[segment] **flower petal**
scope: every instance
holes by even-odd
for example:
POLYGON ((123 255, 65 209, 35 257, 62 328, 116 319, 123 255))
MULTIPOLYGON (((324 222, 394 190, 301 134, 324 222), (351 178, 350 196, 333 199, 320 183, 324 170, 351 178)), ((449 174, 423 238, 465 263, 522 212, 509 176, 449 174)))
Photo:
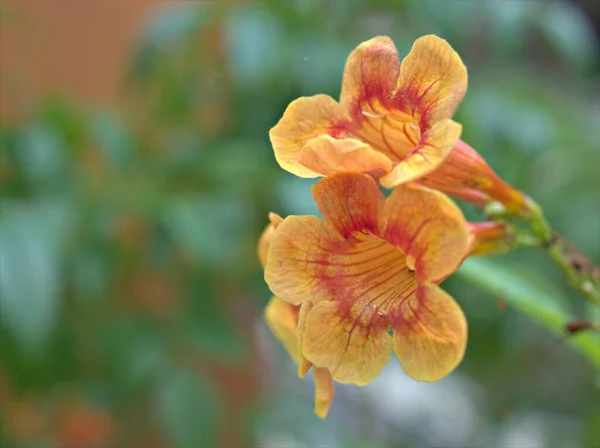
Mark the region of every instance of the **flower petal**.
POLYGON ((441 166, 422 181, 431 187, 459 197, 471 196, 468 200, 476 199, 472 202, 483 202, 473 196, 473 192, 484 198, 492 198, 500 202, 512 213, 526 218, 531 205, 530 200, 527 196, 502 180, 491 168, 478 152, 462 140, 458 140, 447 158, 441 166))
POLYGON ((305 166, 300 163, 303 148, 307 141, 316 136, 323 134, 329 134, 335 136, 343 136, 343 123, 347 121, 344 109, 332 98, 326 95, 316 95, 311 97, 302 97, 290 103, 279 122, 270 130, 269 135, 274 151, 276 159, 282 168, 300 177, 309 178, 318 177, 320 174, 305 166))
POLYGON ((387 320, 368 306, 359 311, 356 307, 348 308, 336 302, 318 302, 308 314, 302 348, 303 353, 315 366, 327 368, 335 381, 342 383, 350 383, 360 385, 366 385, 379 375, 380 371, 389 361, 392 349, 387 320))
POLYGON ((268 251, 273 233, 278 225, 283 221, 282 217, 276 214, 271 212, 269 215, 270 223, 265 229, 259 238, 257 250, 258 257, 262 267, 264 268, 266 264, 268 251))
POLYGON ((283 218, 279 215, 278 214, 273 212, 269 212, 268 216, 271 226, 272 224, 276 230, 277 226, 283 222, 283 218))
POLYGON ((297 346, 300 353, 300 360, 298 364, 298 377, 303 378, 313 365, 302 353, 301 351, 303 336, 305 331, 306 323, 306 317, 308 313, 312 308, 313 304, 310 302, 304 302, 300 307, 298 319, 298 324, 296 333, 297 339, 297 346))
POLYGON ((434 35, 428 35, 417 39, 407 57, 402 61, 397 88, 397 95, 409 103, 410 107, 420 118, 421 128, 428 127, 439 120, 451 118, 466 92, 468 80, 467 71, 459 56, 446 41, 434 35))
POLYGON ((334 388, 331 376, 328 370, 323 368, 314 368, 315 394, 315 414, 323 420, 327 415, 334 397, 334 388))
POLYGON ((393 41, 388 36, 377 36, 357 46, 348 57, 345 67, 340 98, 340 102, 344 108, 349 109, 366 106, 360 110, 369 113, 379 113, 382 109, 387 109, 387 105, 382 104, 384 100, 391 98, 391 94, 395 89, 400 69, 399 57, 393 41))
POLYGON ((370 173, 379 177, 388 173, 391 169, 391 160, 383 154, 372 149, 368 144, 356 139, 336 139, 328 135, 322 135, 310 140, 303 149, 300 161, 302 165, 324 176, 347 172, 364 173, 370 173))
POLYGON ((393 330, 393 338, 394 350, 405 372, 414 379, 421 381, 436 381, 448 375, 462 360, 465 352, 467 339, 467 325, 465 317, 461 309, 451 296, 433 283, 421 285, 415 294, 403 303, 390 317, 393 330))
POLYGON ((267 263, 265 267, 265 280, 271 290, 276 295, 291 303, 300 304, 305 301, 329 300, 329 294, 322 286, 327 280, 325 276, 330 259, 334 257, 336 253, 348 251, 347 244, 342 237, 323 221, 313 216, 289 216, 279 226, 271 242, 267 263))
POLYGON ((489 221, 485 222, 468 222, 469 236, 469 256, 476 256, 498 254, 504 253, 515 247, 513 244, 515 236, 512 225, 505 222, 489 221))
POLYGON ((359 233, 347 238, 343 237, 327 223, 313 216, 287 217, 278 228, 273 238, 265 271, 265 280, 274 294, 290 303, 299 304, 306 301, 317 302, 324 300, 336 300, 348 303, 370 303, 385 313, 386 309, 403 297, 410 295, 416 287, 416 276, 408 270, 404 252, 375 235, 359 233))
POLYGON ((272 332, 285 348, 294 362, 299 363, 301 355, 298 344, 296 333, 298 322, 298 307, 290 304, 276 297, 272 297, 265 309, 265 319, 268 326, 272 332))
POLYGON ((351 133, 370 145, 375 150, 383 154, 394 162, 400 161, 417 146, 420 136, 418 124, 402 99, 395 98, 395 91, 400 69, 398 54, 393 42, 389 37, 379 36, 360 44, 350 55, 345 66, 340 102, 353 121, 347 125, 351 133))
POLYGON ((384 203, 384 197, 374 180, 368 175, 352 173, 345 173, 323 179, 312 187, 313 196, 318 207, 328 224, 332 225, 342 236, 347 237, 356 232, 379 234, 380 218, 384 203))
POLYGON ((438 280, 452 273, 459 266, 467 252, 469 240, 467 223, 460 209, 443 193, 413 184, 405 184, 395 188, 392 194, 387 198, 384 209, 385 225, 383 235, 386 240, 402 249, 406 255, 408 265, 415 270, 420 282, 438 280))
POLYGON ((400 184, 416 180, 434 171, 441 166, 451 152, 454 146, 460 137, 462 129, 461 125, 451 120, 447 119, 438 122, 422 136, 421 140, 414 150, 409 154, 387 175, 381 178, 380 183, 388 189, 400 184))

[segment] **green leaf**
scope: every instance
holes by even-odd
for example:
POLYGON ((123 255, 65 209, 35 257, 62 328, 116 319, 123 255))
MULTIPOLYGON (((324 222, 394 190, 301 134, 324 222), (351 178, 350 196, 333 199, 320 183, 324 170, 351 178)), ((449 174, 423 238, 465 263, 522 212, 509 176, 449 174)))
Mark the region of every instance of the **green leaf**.
POLYGON ((119 169, 126 167, 132 160, 134 151, 132 139, 124 125, 118 116, 105 111, 94 114, 90 123, 92 135, 99 147, 103 152, 112 167, 119 169))
POLYGON ((191 371, 180 368, 174 368, 166 373, 159 385, 156 400, 157 412, 166 434, 173 441, 176 448, 183 448, 207 446, 214 446, 216 417, 218 412, 215 393, 205 378, 191 371))
POLYGON ((587 302, 585 306, 585 318, 590 321, 594 323, 595 325, 600 326, 600 306, 597 304, 589 302, 587 302))
POLYGON ((217 286, 206 281, 199 280, 195 285, 194 289, 190 292, 194 299, 190 305, 187 315, 178 325, 178 329, 183 340, 177 344, 182 345, 189 345, 195 350, 200 350, 217 358, 222 361, 239 366, 245 359, 247 346, 239 332, 235 323, 232 319, 228 307, 223 305, 223 297, 219 294, 217 286))
POLYGON ((246 349, 241 340, 231 327, 231 324, 218 315, 216 316, 208 316, 200 322, 183 322, 180 329, 181 335, 184 339, 183 343, 190 345, 192 348, 201 350, 202 353, 207 353, 224 362, 236 366, 240 366, 245 360, 246 349))
POLYGON ((39 188, 50 188, 58 184, 64 179, 65 173, 65 169, 67 162, 64 143, 59 132, 54 128, 44 125, 34 125, 25 129, 20 138, 16 153, 22 170, 28 181, 39 188))
MULTIPOLYGON (((504 300, 510 305, 519 311, 545 327, 556 336, 565 336, 564 328, 567 323, 575 319, 566 306, 567 302, 563 295, 533 272, 521 266, 507 266, 485 259, 468 259, 456 273, 472 284, 504 300)), ((589 332, 582 332, 576 335, 568 337, 567 341, 593 364, 596 368, 600 369, 600 335, 589 332)))
POLYGON ((171 233, 177 244, 197 258, 197 260, 214 266, 235 268, 239 262, 240 249, 246 224, 253 216, 253 210, 249 205, 234 197, 229 196, 225 197, 182 196, 173 199, 164 216, 167 228, 171 233))
POLYGON ((204 9, 201 5, 190 3, 177 3, 169 4, 165 2, 148 17, 141 30, 133 56, 132 69, 134 77, 143 80, 154 73, 155 68, 161 61, 161 55, 174 49, 186 45, 189 37, 203 27, 205 19, 204 9))
POLYGON ((266 7, 242 7, 229 17, 225 27, 229 65, 237 84, 248 87, 264 83, 268 80, 270 75, 281 69, 280 58, 285 52, 282 47, 284 34, 281 25, 266 7))
POLYGON ((55 329, 59 315, 59 303, 62 285, 63 253, 65 241, 69 231, 69 209, 62 203, 34 203, 4 202, 0 219, 0 318, 24 350, 30 355, 38 356, 48 342, 55 329))
POLYGON ((547 2, 533 17, 540 30, 557 53, 569 64, 582 68, 593 62, 597 53, 598 42, 595 36, 593 26, 584 13, 580 8, 567 2, 547 2))
POLYGON ((112 380, 115 386, 120 386, 120 398, 129 398, 134 394, 146 389, 160 379, 169 365, 165 342, 156 331, 146 323, 135 317, 122 316, 115 317, 98 327, 97 339, 100 343, 103 351, 106 355, 111 371, 112 380))

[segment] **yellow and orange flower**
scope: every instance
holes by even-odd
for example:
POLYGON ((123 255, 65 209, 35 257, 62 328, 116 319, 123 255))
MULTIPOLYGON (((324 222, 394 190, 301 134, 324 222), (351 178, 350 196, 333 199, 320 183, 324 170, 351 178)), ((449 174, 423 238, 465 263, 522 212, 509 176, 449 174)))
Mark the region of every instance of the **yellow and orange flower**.
MULTIPOLYGON (((303 377, 312 366, 301 353, 300 347, 302 333, 298 331, 300 314, 300 307, 284 301, 276 297, 272 297, 265 309, 265 321, 272 332, 284 347, 294 362, 299 365, 299 376, 303 377)), ((327 369, 315 367, 313 371, 315 386, 315 413, 321 418, 325 418, 328 412, 334 397, 334 389, 332 379, 327 369)), ((278 214, 269 213, 270 223, 261 235, 258 245, 258 256, 263 269, 267 262, 267 256, 271 240, 276 229, 283 220, 278 214)))
POLYGON ((326 95, 299 98, 290 104, 279 122, 269 131, 277 162, 286 170, 300 177, 316 177, 345 172, 369 173, 387 188, 411 181, 425 180, 427 184, 462 198, 483 203, 491 197, 502 202, 511 210, 520 211, 525 207, 526 197, 501 180, 472 148, 460 140, 461 125, 450 120, 467 90, 467 71, 459 56, 445 40, 433 35, 418 38, 407 57, 400 63, 396 49, 390 37, 376 37, 359 45, 350 55, 346 63, 339 102, 326 95))
POLYGON ((282 221, 270 236, 264 276, 272 292, 287 303, 300 308, 297 319, 288 319, 295 324, 299 343, 297 359, 306 358, 308 364, 323 369, 337 382, 365 385, 376 377, 395 351, 406 373, 417 380, 434 381, 443 378, 457 366, 465 352, 467 336, 466 320, 459 305, 437 285, 458 267, 468 252, 471 239, 466 222, 459 208, 442 193, 417 185, 401 185, 386 199, 371 176, 355 173, 342 173, 325 178, 313 187, 313 193, 324 220, 311 216, 291 216, 282 221))
POLYGON ((505 222, 500 222, 491 221, 487 222, 468 222, 470 235, 469 252, 469 256, 478 256, 498 254, 507 252, 514 247, 515 239, 514 228, 509 224, 505 222))

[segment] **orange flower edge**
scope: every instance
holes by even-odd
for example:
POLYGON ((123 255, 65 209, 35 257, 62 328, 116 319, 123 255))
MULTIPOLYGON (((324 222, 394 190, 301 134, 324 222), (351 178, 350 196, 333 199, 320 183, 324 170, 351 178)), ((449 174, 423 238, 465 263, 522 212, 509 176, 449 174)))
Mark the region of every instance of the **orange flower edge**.
MULTIPOLYGON (((265 309, 265 320, 270 330, 284 347, 294 362, 299 365, 299 376, 304 377, 307 372, 313 367, 313 364, 305 358, 301 350, 301 345, 298 344, 300 332, 299 320, 301 317, 301 307, 290 304, 276 297, 272 297, 265 309)), ((326 418, 334 398, 335 391, 332 379, 328 369, 316 367, 313 370, 313 377, 315 385, 315 402, 314 413, 322 419, 326 418)))
POLYGON ((283 221, 282 217, 272 212, 268 215, 270 223, 264 230, 260 236, 259 241, 257 247, 257 252, 258 258, 262 267, 264 268, 266 264, 268 251, 273 234, 278 225, 283 221))
MULTIPOLYGON (((286 350, 293 361, 299 365, 299 376, 303 377, 313 365, 303 355, 301 351, 302 336, 304 325, 306 311, 311 307, 309 302, 304 303, 302 307, 296 306, 286 302, 276 297, 272 297, 265 308, 264 313, 265 322, 273 334, 286 350)), ((331 376, 327 370, 322 368, 314 368, 315 392, 315 414, 323 419, 326 417, 334 397, 334 388, 331 376)), ((283 220, 280 216, 274 213, 269 213, 270 223, 261 234, 257 249, 258 257, 263 267, 266 265, 269 248, 276 229, 283 220)))

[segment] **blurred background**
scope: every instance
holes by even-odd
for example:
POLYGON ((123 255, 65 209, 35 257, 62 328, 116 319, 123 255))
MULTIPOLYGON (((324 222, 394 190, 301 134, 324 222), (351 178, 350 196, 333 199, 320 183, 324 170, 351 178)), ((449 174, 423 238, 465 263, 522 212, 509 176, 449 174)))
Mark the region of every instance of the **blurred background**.
MULTIPOLYGON (((501 295, 482 291, 459 274, 444 284, 464 308, 471 330, 466 360, 453 375, 434 385, 408 380, 395 360, 369 387, 337 386, 333 408, 325 422, 314 416, 312 379, 297 379, 296 369, 265 326, 261 312, 269 296, 256 255, 256 242, 271 210, 283 215, 315 213, 308 181, 296 178, 277 167, 267 134, 294 98, 323 92, 338 97, 345 58, 357 44, 381 33, 393 37, 402 58, 418 36, 434 33, 448 39, 469 68, 469 90, 455 118, 464 125, 463 139, 480 151, 500 175, 541 203, 554 227, 598 263, 600 256, 599 2, 595 1, 524 1, 318 0, 189 2, 134 0, 0 0, 0 237, 0 446, 5 447, 178 447, 510 447, 600 447, 599 373, 587 359, 533 318, 505 305, 501 295)), ((491 272, 501 282, 516 270, 565 306, 577 319, 592 315, 579 296, 563 287, 563 278, 541 253, 524 250, 496 259, 491 272)), ((468 217, 478 216, 472 207, 464 206, 468 217)))

